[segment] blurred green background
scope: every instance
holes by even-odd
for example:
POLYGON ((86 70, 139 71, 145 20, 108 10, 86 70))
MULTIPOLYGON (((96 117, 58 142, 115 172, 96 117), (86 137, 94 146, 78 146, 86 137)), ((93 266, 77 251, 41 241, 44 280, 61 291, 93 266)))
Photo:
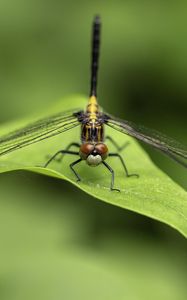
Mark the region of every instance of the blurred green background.
MULTIPOLYGON (((115 115, 159 130, 187 144, 186 126, 187 108, 187 28, 187 3, 182 1, 88 1, 0 0, 0 96, 1 102, 0 119, 1 123, 43 110, 59 99, 73 93, 88 94, 90 74, 90 43, 91 23, 95 13, 100 13, 103 22, 101 55, 98 92, 100 104, 109 112, 115 115)), ((1 192, 0 203, 0 300, 20 299, 135 299, 161 299, 180 300, 187 298, 187 248, 186 241, 176 232, 163 224, 124 210, 99 202, 68 184, 57 180, 24 172, 1 174, 0 187, 1 192)), ((177 182, 187 189, 185 170, 168 159, 146 147, 154 161, 177 182)))

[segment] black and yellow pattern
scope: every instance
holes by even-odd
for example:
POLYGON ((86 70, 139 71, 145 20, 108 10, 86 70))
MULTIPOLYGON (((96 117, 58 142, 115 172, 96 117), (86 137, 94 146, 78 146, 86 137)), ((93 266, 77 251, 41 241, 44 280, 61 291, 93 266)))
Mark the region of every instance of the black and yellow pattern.
POLYGON ((85 119, 87 120, 85 124, 84 122, 82 125, 81 135, 81 139, 83 143, 90 142, 96 143, 105 141, 104 140, 104 127, 102 123, 98 118, 100 113, 99 108, 96 97, 95 96, 91 96, 89 99, 88 105, 87 105, 85 114, 86 118, 85 119))

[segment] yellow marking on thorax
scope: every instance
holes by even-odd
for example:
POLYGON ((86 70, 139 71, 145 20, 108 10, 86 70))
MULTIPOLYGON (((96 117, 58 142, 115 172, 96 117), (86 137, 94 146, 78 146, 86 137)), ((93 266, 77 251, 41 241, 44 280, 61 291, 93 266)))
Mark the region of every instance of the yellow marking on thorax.
POLYGON ((89 132, 88 134, 89 127, 86 127, 86 138, 85 136, 86 140, 87 142, 89 138, 89 132))
POLYGON ((98 113, 98 105, 97 100, 95 96, 91 96, 89 99, 88 106, 87 104, 86 112, 90 114, 90 118, 94 123, 96 119, 96 113, 98 113))

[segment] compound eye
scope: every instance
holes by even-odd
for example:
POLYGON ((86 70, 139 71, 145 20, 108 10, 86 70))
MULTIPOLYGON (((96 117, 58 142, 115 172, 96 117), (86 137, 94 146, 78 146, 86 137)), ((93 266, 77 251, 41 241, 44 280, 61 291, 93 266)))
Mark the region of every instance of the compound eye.
POLYGON ((82 144, 80 147, 80 149, 79 153, 82 159, 86 159, 89 154, 94 150, 94 145, 90 143, 84 143, 86 144, 82 144))
POLYGON ((97 152, 97 153, 101 155, 102 159, 105 159, 108 155, 108 147, 103 143, 98 143, 100 144, 96 144, 95 148, 97 152))

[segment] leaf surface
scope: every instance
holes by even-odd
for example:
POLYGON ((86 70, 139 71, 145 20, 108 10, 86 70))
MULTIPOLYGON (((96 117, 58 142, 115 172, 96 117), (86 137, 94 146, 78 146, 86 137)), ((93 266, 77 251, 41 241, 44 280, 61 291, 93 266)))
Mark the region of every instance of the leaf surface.
MULTIPOLYGON (((69 181, 74 185, 96 198, 106 202, 147 216, 165 223, 176 229, 187 237, 187 195, 186 191, 173 181, 157 167, 153 163, 147 154, 135 140, 106 126, 106 134, 111 136, 120 146, 128 141, 129 145, 121 153, 126 163, 129 173, 136 173, 140 175, 139 179, 135 177, 126 178, 122 167, 118 158, 108 158, 107 161, 115 172, 115 187, 120 189, 121 192, 109 191, 111 176, 108 170, 101 165, 96 168, 91 168, 83 161, 75 167, 82 180, 81 182, 77 183, 74 176, 69 167, 69 164, 78 158, 71 155, 66 155, 60 163, 56 161, 51 162, 47 168, 42 167, 52 154, 64 148, 71 142, 80 142, 80 126, 50 138, 0 157, 0 173, 18 170, 26 170, 69 181)), ((0 134, 1 136, 17 129, 43 117, 75 108, 85 109, 86 100, 85 97, 77 96, 73 96, 62 100, 44 113, 19 121, 12 122, 0 127, 0 134)), ((111 152, 115 152, 114 146, 108 141, 108 146, 111 152)))

